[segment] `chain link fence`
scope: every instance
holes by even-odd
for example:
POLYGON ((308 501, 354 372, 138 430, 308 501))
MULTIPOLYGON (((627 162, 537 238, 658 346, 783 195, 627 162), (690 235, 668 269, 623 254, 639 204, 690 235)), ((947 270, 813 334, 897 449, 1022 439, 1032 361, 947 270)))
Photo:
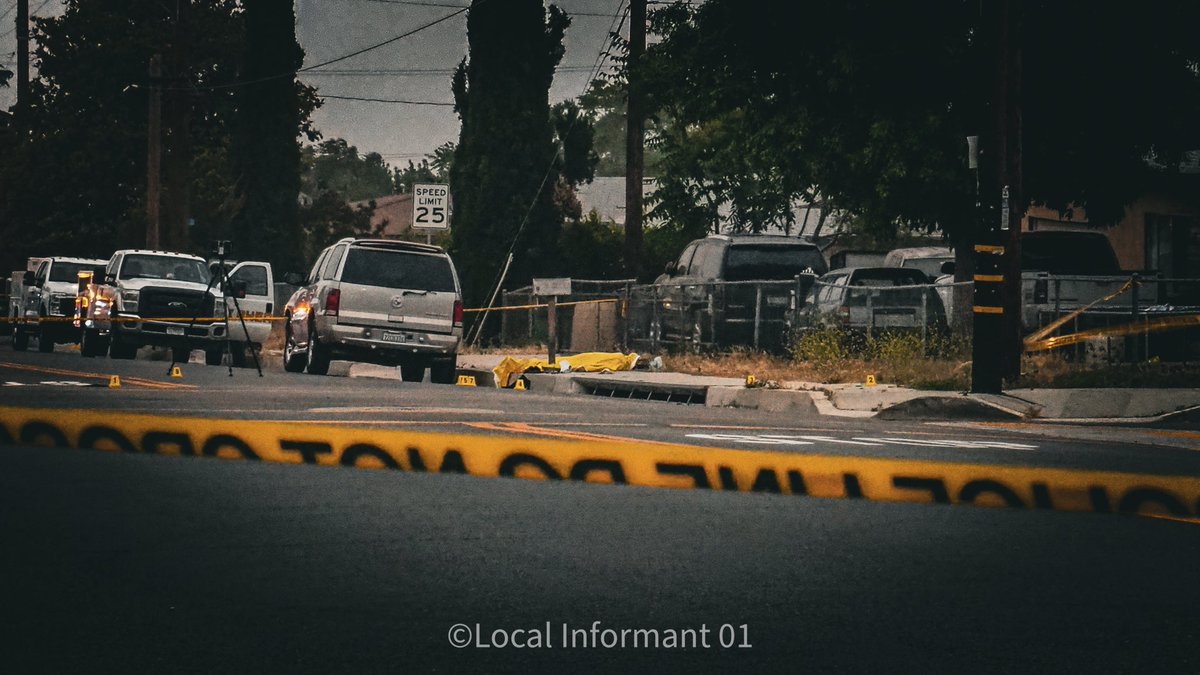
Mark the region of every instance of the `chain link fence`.
MULTIPOLYGON (((798 341, 810 333, 838 333, 851 350, 882 335, 903 336, 932 352, 970 353, 974 283, 970 282, 911 284, 885 278, 843 279, 833 283, 803 274, 791 280, 687 283, 634 284, 633 280, 572 280, 572 295, 559 298, 558 335, 562 352, 629 350, 653 353, 661 351, 719 351, 741 348, 790 355, 798 341)), ((1200 279, 1167 279, 1148 276, 1112 277, 1057 276, 1027 273, 1022 281, 1022 321, 1028 344, 1035 350, 1051 349, 1078 361, 1134 362, 1155 358, 1172 361, 1200 361, 1200 279)), ((503 293, 501 317, 501 345, 510 347, 546 344, 548 335, 547 316, 543 298, 537 298, 528 287, 503 293)))

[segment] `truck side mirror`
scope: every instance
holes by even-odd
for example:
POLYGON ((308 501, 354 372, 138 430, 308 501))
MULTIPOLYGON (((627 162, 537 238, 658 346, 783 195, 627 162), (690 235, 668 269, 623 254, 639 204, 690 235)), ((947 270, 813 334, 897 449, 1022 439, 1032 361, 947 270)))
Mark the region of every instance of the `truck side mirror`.
POLYGON ((294 286, 298 286, 302 284, 303 280, 299 273, 293 272, 289 272, 283 276, 283 281, 287 284, 294 286))
POLYGON ((674 275, 677 270, 677 266, 675 261, 670 261, 666 263, 664 271, 666 275, 670 276, 674 275))
POLYGON ((115 284, 117 280, 115 274, 110 274, 106 273, 103 278, 103 280, 106 285, 110 285, 115 284))
POLYGON ((34 285, 34 273, 31 271, 25 271, 22 280, 23 285, 28 286, 34 285))
POLYGON ((956 267, 954 261, 947 261, 942 263, 940 270, 942 275, 950 274, 954 274, 956 267))

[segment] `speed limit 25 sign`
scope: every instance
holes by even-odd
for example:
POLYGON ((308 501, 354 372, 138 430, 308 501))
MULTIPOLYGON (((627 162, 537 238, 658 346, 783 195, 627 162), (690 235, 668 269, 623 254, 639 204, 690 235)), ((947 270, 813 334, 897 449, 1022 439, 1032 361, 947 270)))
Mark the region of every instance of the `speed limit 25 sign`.
POLYGON ((413 216, 412 227, 417 228, 443 230, 449 229, 450 221, 449 186, 442 184, 416 184, 413 188, 413 216))

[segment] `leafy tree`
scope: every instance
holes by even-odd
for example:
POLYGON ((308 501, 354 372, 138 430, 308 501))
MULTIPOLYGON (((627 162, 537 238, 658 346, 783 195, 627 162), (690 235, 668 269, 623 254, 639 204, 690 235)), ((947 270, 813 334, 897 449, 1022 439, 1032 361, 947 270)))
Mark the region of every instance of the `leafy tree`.
POLYGON ((380 154, 373 152, 360 154, 357 148, 338 137, 321 141, 317 146, 307 146, 302 151, 302 188, 305 193, 314 196, 323 191, 337 191, 348 201, 358 201, 394 193, 391 171, 380 154))
POLYGON ((536 269, 539 274, 554 274, 560 265, 557 250, 561 222, 554 210, 552 165, 555 155, 548 93, 554 71, 564 52, 563 37, 570 20, 553 4, 547 11, 540 0, 512 0, 503 3, 474 0, 468 16, 469 55, 460 65, 453 78, 455 109, 463 123, 449 178, 455 206, 452 246, 468 305, 483 304, 504 263, 509 244, 516 238, 514 261, 508 277, 512 284, 527 284, 536 269))
MULTIPOLYGON (((68 0, 61 16, 35 19, 33 31, 40 73, 31 83, 29 112, 16 136, 22 140, 5 151, 0 167, 0 224, 4 255, 10 263, 35 254, 106 255, 115 248, 144 244, 148 73, 150 56, 171 52, 173 9, 153 0, 68 0)), ((192 6, 191 23, 194 29, 187 62, 172 63, 162 84, 164 104, 189 107, 190 125, 177 129, 168 125, 164 135, 187 133, 197 156, 222 146, 233 107, 228 92, 198 92, 195 86, 234 71, 243 33, 240 13, 234 0, 221 0, 192 6)), ((200 173, 214 191, 228 190, 228 183, 200 173)), ((171 245, 188 250, 192 245, 181 232, 171 245)), ((196 210, 197 222, 210 222, 219 215, 196 210)), ((205 200, 205 204, 223 202, 220 197, 205 200)))
MULTIPOLYGON (((973 234, 973 179, 966 166, 965 136, 984 133, 990 95, 989 60, 996 47, 986 43, 977 3, 938 0, 904 3, 876 0, 848 3, 766 3, 754 13, 732 0, 712 0, 696 7, 678 3, 653 13, 652 30, 664 36, 643 62, 647 90, 665 125, 657 140, 664 157, 653 213, 682 228, 715 227, 718 207, 727 207, 735 227, 754 231, 768 224, 791 224, 791 200, 818 195, 833 202, 868 229, 935 228, 950 234, 973 234)), ((1107 4, 1026 0, 1023 22, 1026 195, 1029 201, 1059 207, 1086 206, 1093 222, 1113 222, 1156 171, 1173 171, 1182 150, 1200 147, 1198 49, 1187 28, 1197 25, 1200 9, 1195 3, 1152 0, 1132 8, 1107 4), (1147 157, 1160 157, 1161 170, 1146 164, 1147 157), (1102 44, 1122 44, 1122 49, 1096 49, 1102 44)))
POLYGON ((299 216, 300 228, 303 234, 303 260, 314 261, 322 249, 338 239, 350 236, 379 236, 379 232, 372 230, 370 222, 372 209, 368 207, 352 208, 335 189, 318 193, 309 206, 300 209, 299 216))

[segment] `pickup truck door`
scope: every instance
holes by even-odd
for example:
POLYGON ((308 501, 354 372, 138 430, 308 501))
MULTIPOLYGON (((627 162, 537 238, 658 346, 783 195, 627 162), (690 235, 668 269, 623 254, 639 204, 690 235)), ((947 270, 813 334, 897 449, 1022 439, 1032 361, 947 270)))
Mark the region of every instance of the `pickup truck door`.
POLYGON ((245 285, 245 297, 236 297, 236 307, 231 289, 224 295, 231 339, 259 343, 265 340, 265 336, 256 335, 256 331, 269 333, 269 325, 261 322, 249 322, 252 317, 272 316, 275 309, 273 270, 268 262, 246 261, 236 264, 227 274, 230 282, 236 285, 239 281, 245 285), (241 310, 242 314, 247 320, 247 329, 251 335, 245 335, 237 315, 237 309, 241 310))

